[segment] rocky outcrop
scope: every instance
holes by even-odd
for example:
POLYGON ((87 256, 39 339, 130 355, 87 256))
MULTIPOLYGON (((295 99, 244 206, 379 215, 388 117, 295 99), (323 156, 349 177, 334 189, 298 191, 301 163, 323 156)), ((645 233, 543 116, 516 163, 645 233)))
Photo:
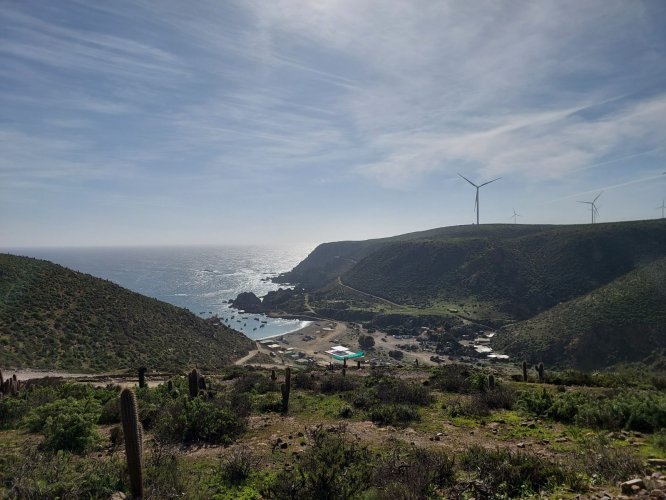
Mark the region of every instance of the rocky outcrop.
POLYGON ((233 300, 231 304, 234 308, 248 312, 253 313, 260 313, 264 311, 263 305, 261 300, 252 292, 242 292, 233 300))

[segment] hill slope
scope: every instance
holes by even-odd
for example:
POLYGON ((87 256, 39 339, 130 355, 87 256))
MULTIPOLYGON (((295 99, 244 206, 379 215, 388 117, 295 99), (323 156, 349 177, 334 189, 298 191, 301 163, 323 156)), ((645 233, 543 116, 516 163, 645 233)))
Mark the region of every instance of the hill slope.
POLYGON ((322 244, 284 278, 313 289, 339 275, 346 284, 356 289, 403 304, 424 307, 436 300, 452 302, 472 299, 488 303, 516 319, 528 318, 557 304, 589 292, 632 270, 666 255, 666 222, 659 220, 590 225, 558 226, 487 225, 444 228, 379 240, 322 244))
POLYGON ((108 281, 73 271, 43 260, 0 254, 0 367, 59 369, 78 371, 100 371, 130 369, 143 365, 151 369, 182 370, 195 365, 204 368, 218 368, 247 353, 254 343, 240 333, 222 326, 215 326, 197 317, 188 311, 130 291, 108 281))
POLYGON ((519 359, 526 359, 531 362, 543 361, 549 365, 555 364, 586 369, 603 368, 619 362, 641 361, 653 355, 658 355, 666 349, 666 257, 627 274, 588 294, 557 306, 531 319, 503 328, 493 339, 493 346, 519 359))

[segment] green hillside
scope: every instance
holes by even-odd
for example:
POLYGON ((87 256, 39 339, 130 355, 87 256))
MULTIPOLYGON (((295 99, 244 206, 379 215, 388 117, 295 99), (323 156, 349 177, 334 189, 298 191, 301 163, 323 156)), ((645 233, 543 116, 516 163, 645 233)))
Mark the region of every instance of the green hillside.
POLYGON ((658 220, 589 225, 555 226, 493 225, 452 227, 363 242, 346 242, 321 245, 285 277, 312 289, 340 275, 344 283, 354 288, 397 303, 424 308, 436 303, 483 302, 516 319, 528 318, 561 302, 583 295, 651 261, 666 256, 666 222, 658 220))
POLYGON ((131 369, 143 365, 151 369, 180 370, 193 366, 219 368, 248 352, 254 343, 240 333, 222 326, 214 326, 186 310, 137 294, 105 280, 73 271, 43 260, 0 254, 0 367, 56 369, 92 372, 131 369))
POLYGON ((621 362, 642 361, 652 356, 657 357, 666 351, 666 257, 627 274, 588 294, 557 306, 531 319, 503 328, 493 339, 493 346, 519 359, 526 359, 531 362, 543 361, 549 365, 557 364, 587 369, 603 368, 621 362))

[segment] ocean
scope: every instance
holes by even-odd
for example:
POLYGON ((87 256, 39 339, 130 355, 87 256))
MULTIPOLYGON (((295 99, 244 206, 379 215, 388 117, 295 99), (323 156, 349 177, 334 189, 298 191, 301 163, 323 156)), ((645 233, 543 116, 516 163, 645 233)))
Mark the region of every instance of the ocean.
POLYGON ((9 253, 48 260, 69 268, 109 280, 131 290, 189 310, 200 317, 206 318, 217 314, 229 326, 256 340, 281 335, 307 326, 307 321, 268 318, 262 315, 243 313, 231 308, 227 301, 235 298, 240 292, 249 291, 261 296, 280 287, 271 282, 270 278, 289 270, 305 258, 311 249, 303 248, 276 248, 253 246, 212 246, 206 247, 57 248, 6 249, 9 253))

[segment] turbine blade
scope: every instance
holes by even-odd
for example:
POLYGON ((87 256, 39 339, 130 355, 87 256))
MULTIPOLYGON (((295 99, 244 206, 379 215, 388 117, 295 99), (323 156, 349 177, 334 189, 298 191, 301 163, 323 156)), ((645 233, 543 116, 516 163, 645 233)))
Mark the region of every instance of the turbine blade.
POLYGON ((472 185, 472 186, 477 187, 478 187, 478 186, 468 179, 460 174, 459 172, 458 175, 472 185))
POLYGON ((496 181, 502 178, 503 177, 499 177, 497 178, 492 180, 484 183, 477 187, 479 187, 479 188, 496 181))
POLYGON ((601 191, 593 201, 593 203, 597 201, 599 197, 603 194, 603 190, 602 193, 601 191))
POLYGON ((584 201, 577 201, 578 203, 591 204, 592 204, 592 202, 584 201))

